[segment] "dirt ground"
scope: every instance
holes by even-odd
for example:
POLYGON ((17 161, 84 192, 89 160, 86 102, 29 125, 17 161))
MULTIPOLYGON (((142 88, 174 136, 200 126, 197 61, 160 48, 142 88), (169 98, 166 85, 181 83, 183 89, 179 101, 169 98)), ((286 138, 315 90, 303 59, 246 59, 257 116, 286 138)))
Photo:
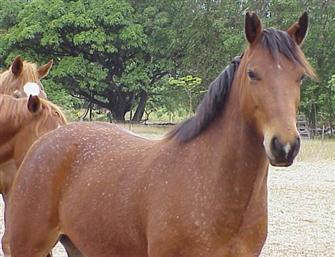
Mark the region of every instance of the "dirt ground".
MULTIPOLYGON (((261 256, 282 257, 335 257, 335 162, 333 161, 317 161, 315 162, 297 162, 292 166, 288 168, 271 168, 269 175, 269 231, 267 240, 261 256)), ((54 250, 54 257, 65 257, 66 255, 61 246, 57 246, 54 250)), ((0 204, 0 214, 3 215, 3 203, 0 204)), ((1 233, 3 233, 3 220, 1 217, 1 233)), ((3 256, 2 251, 0 256, 3 256)))

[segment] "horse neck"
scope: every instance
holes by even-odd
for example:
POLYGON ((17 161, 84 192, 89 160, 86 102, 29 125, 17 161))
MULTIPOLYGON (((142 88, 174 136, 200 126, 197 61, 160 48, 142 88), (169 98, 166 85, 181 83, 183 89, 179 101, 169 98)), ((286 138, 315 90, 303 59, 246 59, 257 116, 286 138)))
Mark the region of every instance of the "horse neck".
MULTIPOLYGON (((36 133, 33 130, 34 127, 28 122, 31 118, 29 112, 25 112, 25 108, 20 108, 19 106, 13 105, 12 107, 16 109, 10 109, 16 114, 14 118, 7 110, 7 117, 2 117, 1 123, 6 124, 5 129, 11 133, 6 134, 1 132, 4 137, 2 138, 2 142, 0 142, 0 192, 3 196, 4 201, 6 202, 9 193, 16 174, 18 168, 22 162, 24 156, 28 150, 33 141, 33 137, 24 137, 21 135, 27 134, 27 131, 31 131, 28 133, 36 133)), ((15 104, 20 104, 21 101, 16 100, 15 104)), ((0 108, 2 106, 0 103, 0 108)))
POLYGON ((3 196, 5 203, 7 202, 8 196, 18 169, 16 164, 15 164, 14 160, 11 160, 5 163, 1 164, 0 165, 0 192, 3 196))
POLYGON ((11 131, 15 131, 19 129, 22 125, 26 123, 27 120, 31 118, 31 114, 30 114, 26 105, 27 105, 27 100, 25 99, 16 99, 11 96, 7 95, 1 95, 0 98, 0 106, 1 110, 0 121, 2 124, 6 124, 7 126, 6 130, 12 129, 11 130, 11 131))
POLYGON ((5 71, 0 74, 0 93, 3 94, 7 94, 8 88, 7 86, 8 82, 9 71, 5 71))
POLYGON ((193 149, 202 149, 203 158, 199 158, 199 161, 205 161, 211 166, 211 172, 216 178, 220 179, 219 183, 224 189, 219 189, 231 192, 235 188, 244 188, 246 194, 246 198, 251 197, 252 192, 262 188, 263 193, 266 186, 266 181, 268 166, 268 162, 263 145, 263 140, 262 136, 258 134, 255 125, 250 121, 245 119, 241 107, 241 93, 243 92, 242 83, 242 75, 245 65, 242 61, 237 72, 229 95, 224 109, 220 115, 207 130, 192 142, 190 144, 193 149))
POLYGON ((20 166, 24 158, 30 147, 37 138, 36 132, 34 127, 29 124, 22 129, 21 129, 16 133, 12 137, 7 144, 0 146, 0 159, 2 162, 2 149, 4 149, 3 152, 5 152, 7 147, 9 149, 10 155, 6 156, 6 161, 1 163, 0 164, 0 192, 3 196, 4 201, 6 202, 18 169, 20 166))
POLYGON ((16 139, 21 130, 27 126, 31 118, 31 114, 29 112, 26 107, 26 99, 15 99, 9 96, 3 95, 0 98, 0 107, 1 111, 0 120, 0 136, 1 134, 0 143, 0 164, 4 163, 13 157, 14 152, 14 148, 17 140, 16 139))

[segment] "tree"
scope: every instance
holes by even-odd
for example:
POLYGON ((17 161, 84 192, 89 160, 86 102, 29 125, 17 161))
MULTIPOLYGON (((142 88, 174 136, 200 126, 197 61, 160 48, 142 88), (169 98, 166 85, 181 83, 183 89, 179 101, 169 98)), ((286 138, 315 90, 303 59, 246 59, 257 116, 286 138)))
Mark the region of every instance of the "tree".
MULTIPOLYGON (((1 65, 8 64, 16 54, 20 54, 33 61, 42 62, 54 57, 56 65, 45 84, 46 90, 53 90, 49 97, 54 97, 62 104, 70 99, 65 97, 65 92, 70 92, 73 96, 100 107, 110 110, 114 119, 123 120, 126 112, 132 110, 132 120, 140 121, 145 110, 162 110, 174 114, 178 109, 185 110, 185 99, 190 99, 183 90, 176 91, 168 82, 169 78, 181 78, 189 76, 201 78, 200 92, 204 90, 234 56, 241 54, 246 45, 244 37, 244 15, 246 11, 255 11, 261 16, 265 27, 271 26, 286 30, 301 14, 302 10, 308 10, 310 19, 310 32, 303 46, 303 50, 316 70, 320 79, 318 83, 306 80, 302 88, 301 111, 315 127, 316 121, 329 122, 334 119, 332 109, 334 105, 329 81, 334 72, 335 60, 335 48, 331 45, 335 36, 335 5, 330 0, 264 0, 260 1, 232 0, 119 0, 72 1, 66 0, 34 0, 30 1, 18 0, 0 0, 0 45, 1 65)), ((196 106, 200 93, 192 101, 192 106, 196 106)), ((77 102, 71 100, 70 106, 76 106, 77 102)))
POLYGON ((178 79, 170 79, 169 84, 175 87, 180 89, 185 92, 188 99, 187 110, 188 108, 188 115, 189 117, 193 114, 194 110, 194 101, 199 95, 204 93, 205 92, 203 88, 201 86, 200 88, 201 82, 201 78, 189 75, 178 79))
POLYGON ((13 26, 17 23, 17 15, 27 2, 26 0, 10 0, 12 1, 6 0, 1 0, 0 3, 0 26, 1 30, 5 30, 13 26))
POLYGON ((332 129, 335 124, 335 74, 333 74, 325 87, 326 87, 325 93, 324 93, 320 96, 321 100, 324 104, 322 106, 322 113, 324 113, 324 115, 323 120, 327 121, 328 125, 332 129))
MULTIPOLYGON (((168 65, 161 60, 154 57, 151 43, 144 31, 144 26, 139 23, 139 18, 134 9, 127 1, 111 0, 81 1, 41 0, 36 0, 26 4, 17 17, 17 23, 8 29, 2 40, 2 55, 7 59, 15 50, 28 58, 37 59, 53 57, 56 61, 56 67, 52 73, 52 80, 68 89, 72 95, 83 99, 110 110, 115 120, 123 120, 126 113, 138 102, 138 106, 144 110, 141 101, 147 97, 150 87, 166 74, 168 65)), ((137 119, 141 118, 143 111, 138 111, 137 119)))
POLYGON ((239 2, 234 0, 220 1, 210 0, 212 1, 202 0, 194 1, 186 0, 182 10, 183 15, 178 21, 178 26, 182 28, 179 33, 180 37, 180 44, 184 46, 184 54, 181 61, 181 65, 182 75, 186 76, 190 74, 202 78, 203 86, 207 87, 211 81, 215 79, 217 76, 232 59, 234 57, 242 53, 244 45, 244 33, 243 29, 244 19, 244 12, 239 2))

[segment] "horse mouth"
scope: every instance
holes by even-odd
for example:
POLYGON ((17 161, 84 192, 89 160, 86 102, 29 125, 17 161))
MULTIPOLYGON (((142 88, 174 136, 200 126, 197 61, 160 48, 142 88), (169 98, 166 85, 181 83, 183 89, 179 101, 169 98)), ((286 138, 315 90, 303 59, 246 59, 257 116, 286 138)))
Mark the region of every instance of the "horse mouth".
POLYGON ((269 159, 270 160, 270 164, 275 167, 288 167, 292 165, 293 164, 293 160, 287 161, 279 161, 279 162, 275 160, 269 159))

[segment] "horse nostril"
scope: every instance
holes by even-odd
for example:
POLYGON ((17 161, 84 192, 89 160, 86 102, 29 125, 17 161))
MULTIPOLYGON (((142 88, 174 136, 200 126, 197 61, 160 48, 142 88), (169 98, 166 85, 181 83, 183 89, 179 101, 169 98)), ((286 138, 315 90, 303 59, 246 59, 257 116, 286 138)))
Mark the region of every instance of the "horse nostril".
POLYGON ((299 136, 298 136, 295 141, 293 145, 292 146, 292 150, 290 155, 294 158, 298 153, 300 149, 300 141, 301 141, 299 136))
POLYGON ((273 137, 272 142, 272 149, 276 151, 280 151, 278 150, 282 149, 283 145, 279 140, 277 137, 273 137))
POLYGON ((291 164, 298 153, 300 148, 300 137, 296 137, 295 139, 290 142, 283 144, 281 140, 278 137, 274 136, 271 141, 271 152, 274 159, 277 163, 289 163, 291 164))
POLYGON ((286 162, 287 158, 288 152, 290 149, 286 149, 289 148, 283 144, 280 140, 279 138, 274 136, 272 139, 271 144, 271 150, 273 157, 277 162, 281 162, 282 163, 286 162))
POLYGON ((301 141, 299 136, 297 136, 296 140, 296 144, 299 145, 300 145, 300 141, 301 141))

